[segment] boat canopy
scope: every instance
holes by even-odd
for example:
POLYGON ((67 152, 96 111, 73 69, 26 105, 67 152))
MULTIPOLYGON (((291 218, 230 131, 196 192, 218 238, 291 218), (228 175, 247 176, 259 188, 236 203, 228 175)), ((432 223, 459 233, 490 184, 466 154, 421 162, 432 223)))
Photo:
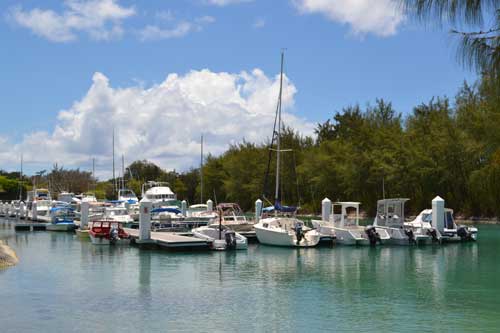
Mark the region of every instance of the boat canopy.
POLYGON ((73 211, 75 210, 71 207, 67 206, 68 207, 64 206, 56 206, 58 207, 54 207, 49 210, 53 212, 58 211, 65 211, 63 210, 69 211, 73 211))
POLYGON ((297 207, 293 206, 282 206, 280 202, 278 201, 277 200, 274 206, 274 209, 277 211, 287 213, 292 213, 297 211, 298 209, 297 207))
POLYGON ((152 210, 151 209, 151 213, 169 212, 172 213, 180 214, 182 212, 179 209, 166 207, 161 207, 163 208, 156 208, 152 210))

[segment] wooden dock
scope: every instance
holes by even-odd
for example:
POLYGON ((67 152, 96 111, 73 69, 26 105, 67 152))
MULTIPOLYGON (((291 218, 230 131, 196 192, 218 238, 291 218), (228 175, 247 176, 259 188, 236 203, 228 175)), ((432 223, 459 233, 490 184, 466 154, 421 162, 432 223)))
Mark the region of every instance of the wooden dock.
MULTIPOLYGON (((151 240, 146 243, 159 245, 157 246, 173 249, 183 249, 187 250, 194 249, 209 249, 210 243, 208 241, 192 237, 184 236, 176 233, 166 232, 151 232, 151 240)), ((136 243, 139 243, 139 229, 124 228, 124 229, 136 243)))

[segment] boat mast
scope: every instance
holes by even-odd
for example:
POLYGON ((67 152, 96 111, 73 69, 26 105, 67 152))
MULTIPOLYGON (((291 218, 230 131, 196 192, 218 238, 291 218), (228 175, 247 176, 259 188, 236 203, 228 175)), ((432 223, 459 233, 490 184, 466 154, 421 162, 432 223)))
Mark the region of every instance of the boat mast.
POLYGON ((203 203, 203 133, 201 136, 201 148, 200 165, 200 203, 203 203))
POLYGON ((113 127, 112 138, 112 164, 113 170, 112 174, 113 178, 113 194, 116 194, 116 187, 117 187, 115 175, 115 132, 113 127))
POLYGON ((281 112, 282 90, 283 76, 284 54, 284 50, 282 50, 281 55, 281 65, 280 80, 280 84, 278 104, 278 122, 277 145, 277 154, 276 173, 275 196, 275 206, 278 202, 279 198, 279 188, 280 174, 279 176, 280 170, 280 151, 281 119, 281 112))
POLYGON ((92 161, 92 170, 93 186, 93 190, 95 196, 96 185, 95 170, 95 158, 93 158, 92 161))
POLYGON ((124 156, 122 153, 122 183, 121 188, 124 189, 125 187, 125 181, 124 177, 125 175, 124 160, 124 156))
POLYGON ((19 201, 22 201, 22 196, 23 178, 23 155, 21 152, 21 156, 20 173, 19 190, 19 201))

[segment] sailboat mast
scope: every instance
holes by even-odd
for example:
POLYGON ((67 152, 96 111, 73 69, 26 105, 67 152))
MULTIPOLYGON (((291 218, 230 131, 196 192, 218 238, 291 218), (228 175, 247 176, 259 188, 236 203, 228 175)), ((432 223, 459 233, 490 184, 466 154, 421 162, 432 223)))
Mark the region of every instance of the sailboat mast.
POLYGON ((113 127, 112 138, 112 164, 113 170, 112 174, 113 178, 113 194, 117 193, 116 192, 116 186, 115 169, 115 132, 113 127))
POLYGON ((203 135, 201 135, 201 147, 200 166, 200 203, 203 203, 203 135))
POLYGON ((284 55, 284 51, 282 51, 281 56, 281 63, 280 80, 280 84, 278 104, 278 122, 277 145, 277 155, 276 172, 275 195, 275 205, 279 199, 279 193, 280 171, 280 147, 281 141, 280 143, 281 129, 281 109, 282 91, 283 77, 284 55))
POLYGON ((92 170, 93 186, 93 191, 95 195, 96 186, 95 169, 95 158, 93 158, 92 161, 92 170))
POLYGON ((23 154, 21 154, 21 158, 20 173, 19 191, 19 201, 22 201, 22 196, 23 178, 23 154))
POLYGON ((123 190, 125 187, 125 178, 124 180, 125 174, 124 160, 124 156, 122 153, 122 184, 121 186, 123 190))

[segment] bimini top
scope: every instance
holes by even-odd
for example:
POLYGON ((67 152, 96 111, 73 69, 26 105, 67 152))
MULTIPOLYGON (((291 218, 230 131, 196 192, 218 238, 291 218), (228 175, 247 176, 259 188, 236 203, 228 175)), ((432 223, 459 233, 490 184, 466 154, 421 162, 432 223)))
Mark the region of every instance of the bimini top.
POLYGON ((360 202, 335 202, 334 205, 341 205, 345 207, 357 207, 362 203, 360 202))
POLYGON ((54 207, 49 210, 53 212, 56 211, 65 211, 63 210, 69 211, 73 211, 75 210, 71 207, 59 206, 58 207, 54 207))

